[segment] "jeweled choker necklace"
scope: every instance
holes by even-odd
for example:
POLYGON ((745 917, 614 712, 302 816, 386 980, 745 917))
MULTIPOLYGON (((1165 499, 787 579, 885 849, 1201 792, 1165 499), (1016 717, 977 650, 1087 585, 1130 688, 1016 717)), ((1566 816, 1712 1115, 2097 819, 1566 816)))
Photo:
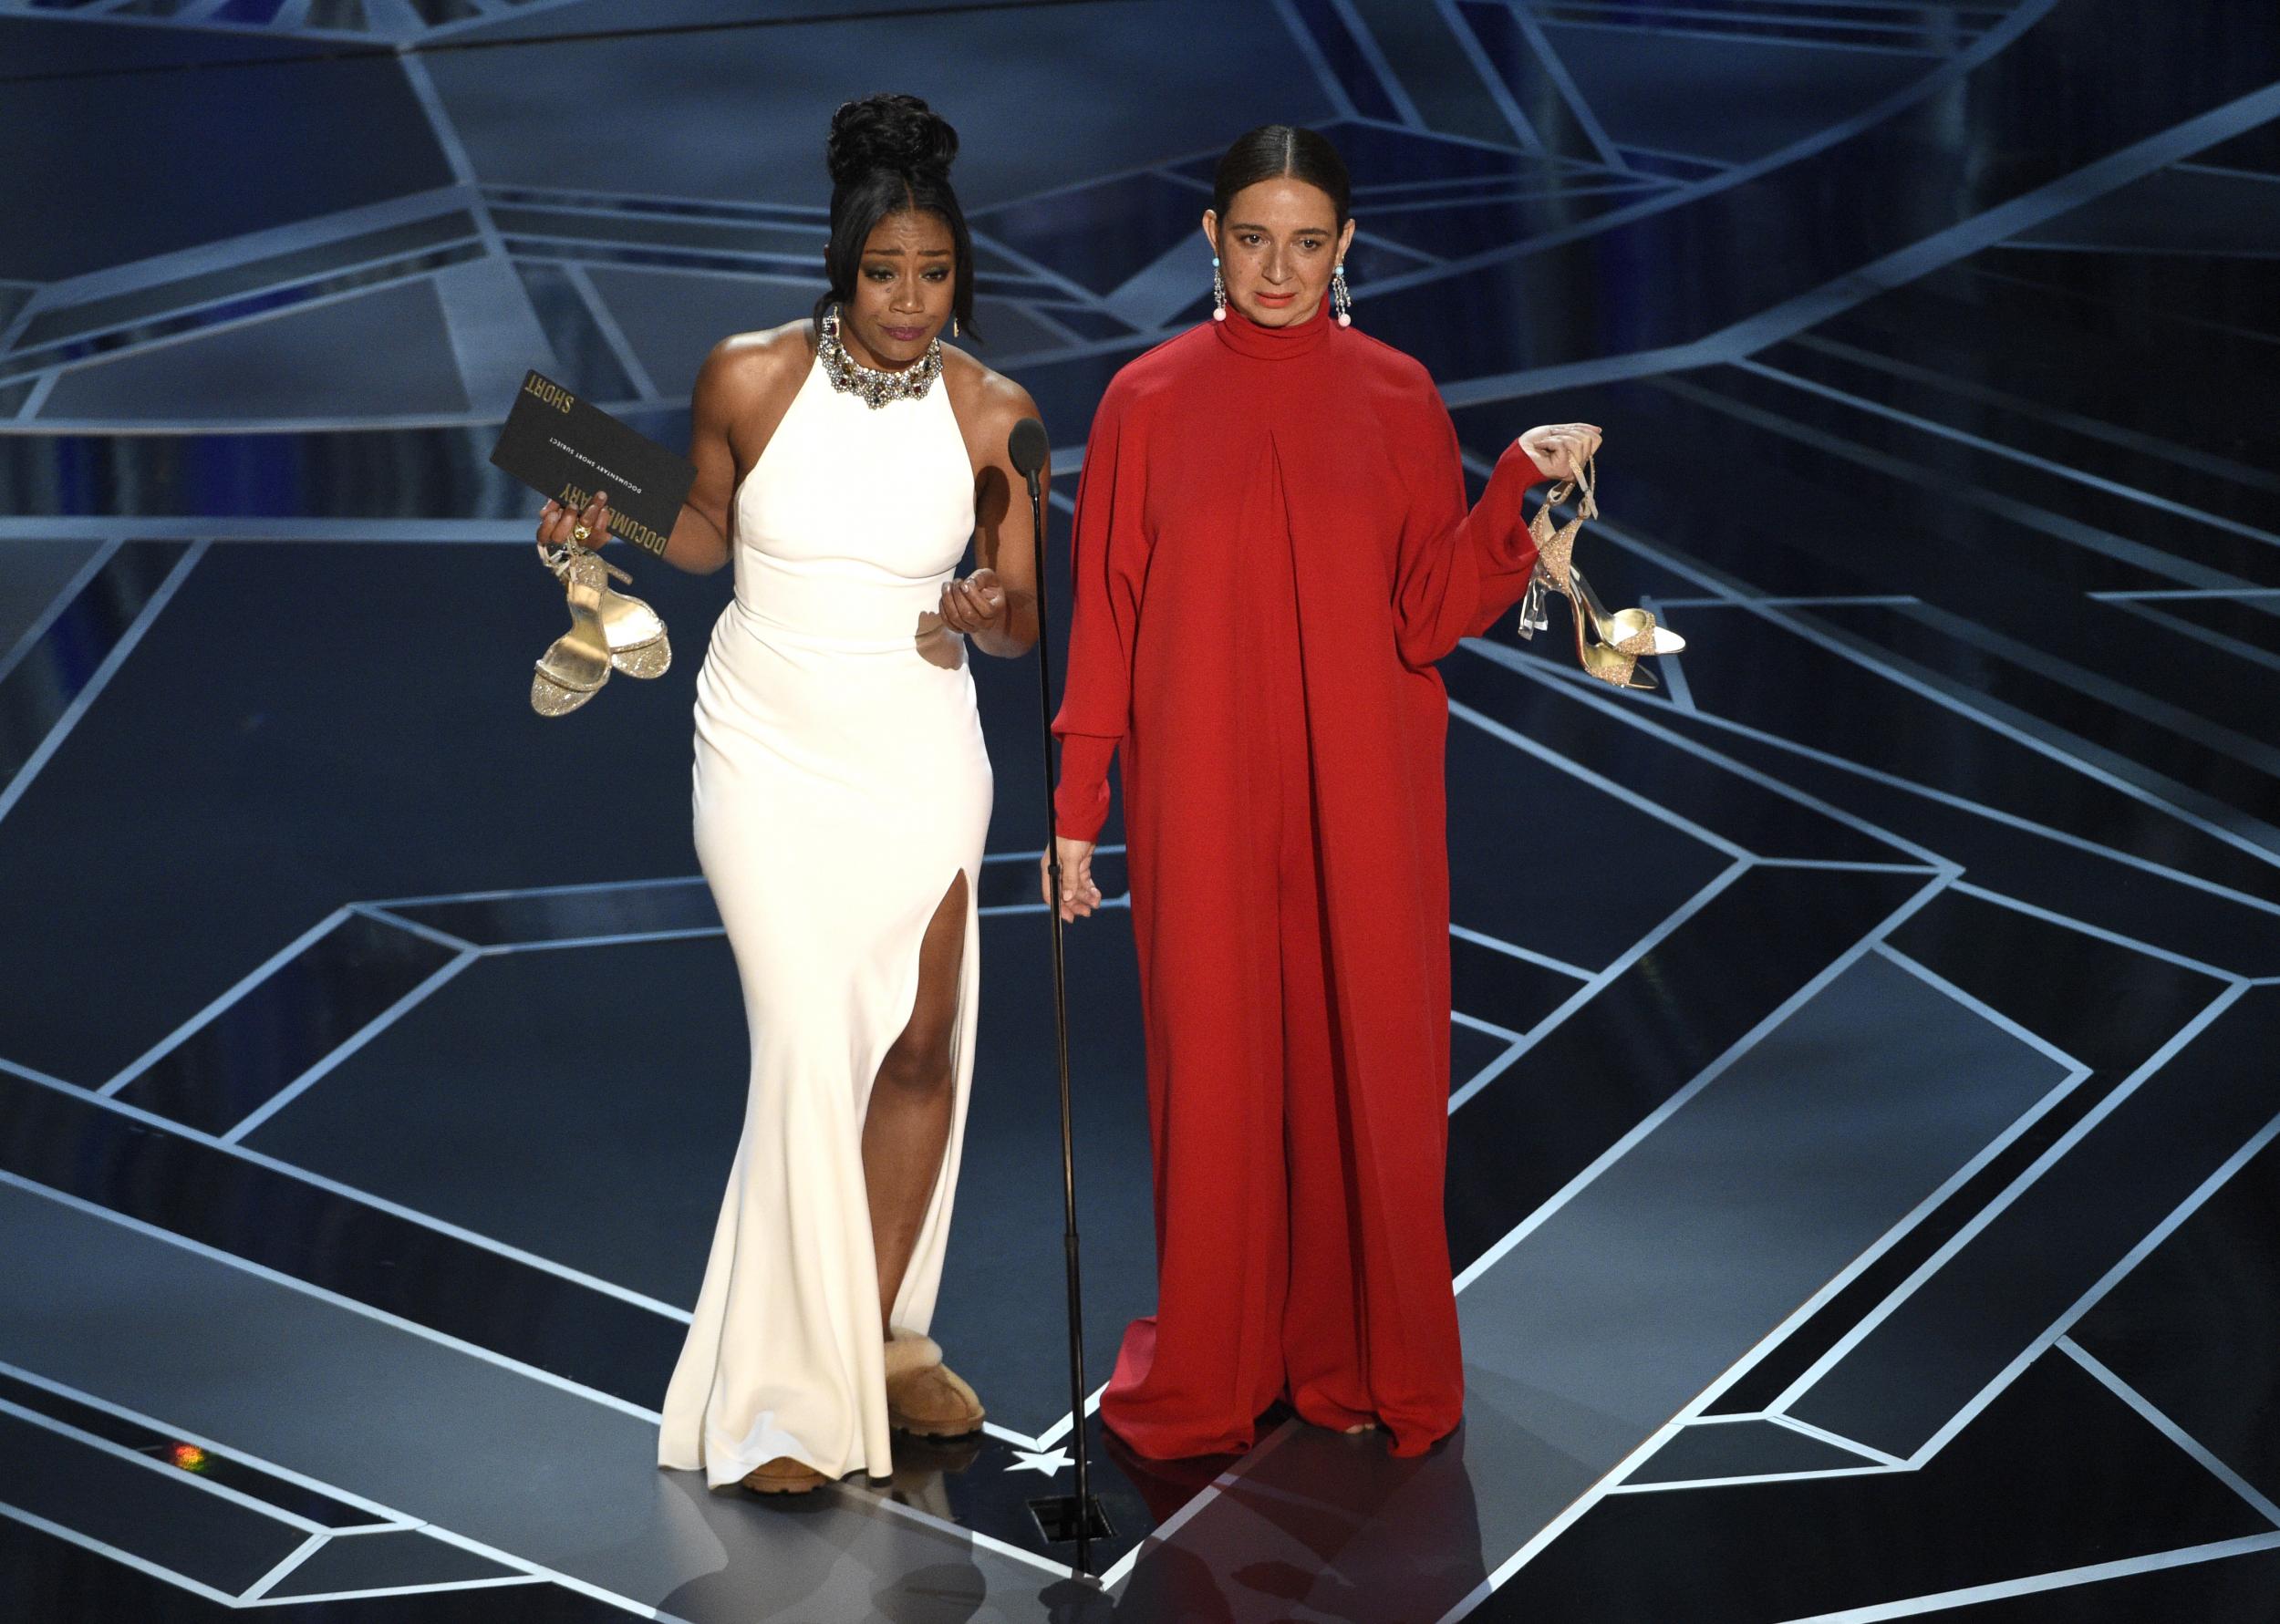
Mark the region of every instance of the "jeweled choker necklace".
POLYGON ((871 409, 878 409, 894 400, 923 398, 943 368, 940 337, 931 340, 923 357, 914 365, 899 370, 873 369, 854 360, 841 341, 838 308, 834 305, 824 316, 817 356, 834 389, 859 397, 871 409))

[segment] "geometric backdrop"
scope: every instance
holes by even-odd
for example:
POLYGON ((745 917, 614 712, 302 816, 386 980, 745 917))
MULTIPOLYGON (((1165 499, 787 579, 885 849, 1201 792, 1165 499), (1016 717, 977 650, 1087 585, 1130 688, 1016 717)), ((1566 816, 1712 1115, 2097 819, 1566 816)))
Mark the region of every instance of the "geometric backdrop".
MULTIPOLYGON (((2254 7, 2068 0, 1862 5, 1832 0, 1261 0, 970 5, 461 0, 9 0, 0 17, 0 1591, 22 1616, 192 1617, 291 1595, 418 1618, 753 1617, 1261 1619, 2260 1619, 2279 1586, 2280 1099, 2280 429, 2268 383, 2280 318, 2280 30, 2254 7), (682 646, 670 676, 554 724, 529 716, 519 674, 557 618, 529 564, 532 501, 483 460, 523 370, 534 366, 669 443, 710 343, 805 311, 820 285, 823 128, 838 101, 882 87, 921 93, 956 121, 979 271, 978 354, 1032 391, 1052 433, 1062 511, 1106 379, 1207 308, 1208 169, 1232 134, 1269 118, 1324 129, 1356 175, 1355 319, 1433 368, 1476 476, 1529 423, 1582 418, 1609 430, 1591 572, 1686 634, 1652 695, 1615 695, 1507 626, 1449 658, 1454 1054, 1448 1216, 1469 1369, 1466 1427, 1423 1462, 1287 1424, 1241 1460, 1150 1468, 1086 1422, 1111 1522, 1105 1600, 1046 1590, 1062 1563, 1024 1502, 1068 1488, 1047 968, 1031 875, 1043 833, 1030 670, 977 662, 999 796, 983 883, 983 1058, 938 1334, 990 1402, 990 1433, 783 1517, 653 1471, 654 1424, 741 1115, 745 1039, 732 971, 687 837, 688 708, 723 583, 632 564, 682 646)), ((1092 1376, 1154 1287, 1129 915, 1113 905, 1070 940, 1092 1376)))

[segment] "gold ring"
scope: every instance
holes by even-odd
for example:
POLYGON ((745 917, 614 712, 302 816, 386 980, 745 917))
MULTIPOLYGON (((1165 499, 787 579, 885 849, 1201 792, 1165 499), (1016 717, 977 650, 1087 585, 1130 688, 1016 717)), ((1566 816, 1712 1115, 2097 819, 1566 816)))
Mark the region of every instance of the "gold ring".
POLYGON ((585 543, 591 534, 590 528, 581 524, 575 527, 572 533, 573 541, 579 543, 585 543))

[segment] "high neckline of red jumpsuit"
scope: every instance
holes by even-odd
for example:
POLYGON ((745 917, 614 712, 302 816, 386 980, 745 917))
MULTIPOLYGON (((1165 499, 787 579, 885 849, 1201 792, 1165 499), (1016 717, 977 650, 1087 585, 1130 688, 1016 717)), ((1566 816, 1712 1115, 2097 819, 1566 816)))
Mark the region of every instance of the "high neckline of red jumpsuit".
POLYGON ((1301 323, 1271 328, 1253 322, 1230 305, 1225 321, 1211 323, 1222 342, 1238 354, 1267 360, 1287 359, 1312 352, 1325 341, 1333 328, 1330 312, 1331 300, 1326 292, 1312 315, 1301 323))

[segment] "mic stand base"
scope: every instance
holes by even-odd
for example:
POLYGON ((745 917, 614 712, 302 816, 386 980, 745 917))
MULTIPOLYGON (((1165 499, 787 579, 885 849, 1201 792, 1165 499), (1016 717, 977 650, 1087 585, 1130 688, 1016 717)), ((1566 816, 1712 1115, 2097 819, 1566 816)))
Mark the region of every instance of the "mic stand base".
POLYGON ((1097 1496, 1085 1496, 1085 1526, 1080 1534, 1078 1498, 1074 1495, 1031 1499, 1026 1503, 1045 1539, 1052 1545, 1067 1544, 1114 1538, 1114 1530, 1097 1496))

